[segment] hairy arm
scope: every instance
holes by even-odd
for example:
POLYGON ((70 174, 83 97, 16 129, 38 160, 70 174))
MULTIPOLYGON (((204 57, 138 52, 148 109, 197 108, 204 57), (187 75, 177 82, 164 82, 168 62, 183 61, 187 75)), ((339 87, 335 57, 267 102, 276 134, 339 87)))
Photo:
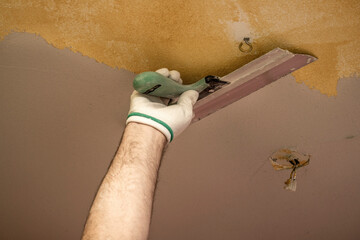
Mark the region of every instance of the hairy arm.
MULTIPOLYGON (((191 122, 194 115, 193 108, 199 96, 198 92, 190 90, 181 94, 176 104, 168 106, 161 98, 142 94, 134 91, 131 96, 130 108, 122 141, 115 157, 97 193, 89 214, 83 235, 83 239, 104 239, 108 240, 115 239, 138 240, 147 238, 149 229, 154 194, 158 171, 163 150, 167 142, 171 142, 174 138, 183 132, 191 122)), ((170 71, 164 68, 158 72, 172 81, 181 81, 180 74, 176 71, 170 71)))
POLYGON ((98 191, 89 214, 83 235, 83 240, 88 239, 146 239, 148 234, 150 222, 153 198, 158 171, 163 150, 167 142, 165 136, 159 131, 152 127, 138 123, 129 123, 125 129, 122 141, 115 157, 98 191))

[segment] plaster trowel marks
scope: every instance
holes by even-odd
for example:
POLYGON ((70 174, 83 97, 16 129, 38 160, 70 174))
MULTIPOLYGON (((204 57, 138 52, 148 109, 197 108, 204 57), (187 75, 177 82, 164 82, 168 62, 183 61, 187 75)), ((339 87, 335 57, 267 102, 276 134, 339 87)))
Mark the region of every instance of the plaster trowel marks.
POLYGON ((2 37, 12 30, 39 34, 57 48, 69 47, 73 51, 81 53, 113 67, 125 68, 135 72, 140 72, 164 67, 180 70, 185 83, 197 80, 209 73, 209 68, 215 74, 224 75, 233 69, 235 60, 239 57, 235 42, 225 33, 227 26, 227 22, 235 18, 238 19, 238 12, 225 2, 221 1, 195 0, 191 1, 145 0, 136 2, 127 0, 117 1, 82 0, 76 1, 59 0, 55 1, 26 0, 22 1, 2 0, 0 4, 0 12, 2 25, 0 36, 2 37))
POLYGON ((193 82, 208 74, 212 74, 221 76, 230 72, 276 47, 280 47, 296 52, 313 54, 320 60, 294 73, 298 82, 303 82, 310 87, 330 96, 336 95, 336 88, 339 77, 347 77, 360 71, 360 17, 360 2, 356 0, 334 1, 336 0, 320 1, 305 0, 287 1, 283 0, 275 1, 265 0, 243 1, 237 0, 211 1, 205 0, 171 1, 164 0, 154 1, 150 0, 138 1, 110 1, 81 0, 77 1, 61 0, 56 1, 44 0, 2 0, 0 4, 0 38, 13 31, 36 33, 40 35, 57 48, 68 48, 113 67, 125 68, 135 72, 153 70, 164 66, 181 71, 185 83, 193 82), (250 37, 254 47, 252 53, 243 53, 238 50, 238 45, 243 37, 250 37))
POLYGON ((274 47, 281 47, 299 53, 309 53, 315 55, 318 59, 316 62, 294 73, 298 82, 304 82, 308 87, 320 90, 320 92, 331 96, 336 95, 336 88, 338 79, 342 77, 348 77, 360 72, 360 1, 356 0, 347 0, 343 1, 335 0, 323 1, 301 0, 293 1, 279 0, 277 1, 265 0, 259 1, 241 1, 241 9, 248 13, 251 26, 256 30, 258 37, 254 45, 259 52, 264 52, 274 47))

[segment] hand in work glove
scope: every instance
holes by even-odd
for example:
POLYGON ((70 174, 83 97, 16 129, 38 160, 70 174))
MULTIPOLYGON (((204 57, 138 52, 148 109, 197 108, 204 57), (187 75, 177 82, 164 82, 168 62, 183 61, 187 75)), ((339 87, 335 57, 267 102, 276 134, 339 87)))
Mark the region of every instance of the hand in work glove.
MULTIPOLYGON (((199 95, 195 90, 190 90, 183 93, 179 98, 176 104, 168 106, 163 101, 161 98, 142 94, 136 91, 133 92, 131 96, 130 111, 126 123, 135 122, 145 124, 155 128, 164 134, 170 143, 173 139, 173 138, 181 134, 188 126, 194 116, 193 107, 197 100, 199 95)), ((155 71, 170 79, 181 83, 182 83, 179 72, 173 70, 172 72, 165 68, 155 71)))

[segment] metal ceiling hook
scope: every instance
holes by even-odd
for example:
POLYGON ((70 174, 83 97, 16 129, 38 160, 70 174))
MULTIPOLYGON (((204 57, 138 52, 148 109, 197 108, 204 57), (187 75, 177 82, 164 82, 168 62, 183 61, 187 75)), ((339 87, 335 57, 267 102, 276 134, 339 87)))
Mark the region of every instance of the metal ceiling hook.
POLYGON ((250 38, 247 37, 243 39, 243 43, 242 41, 239 45, 239 49, 241 52, 248 53, 252 51, 253 47, 251 43, 250 42, 250 38), (245 43, 247 46, 246 48, 242 47, 244 46, 244 41, 245 43))

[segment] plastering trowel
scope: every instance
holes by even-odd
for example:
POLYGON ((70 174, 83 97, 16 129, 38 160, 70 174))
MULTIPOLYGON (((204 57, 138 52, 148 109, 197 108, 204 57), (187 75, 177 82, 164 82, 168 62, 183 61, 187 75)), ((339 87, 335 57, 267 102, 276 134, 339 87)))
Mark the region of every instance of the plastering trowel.
POLYGON ((318 59, 314 57, 304 54, 295 54, 283 49, 277 48, 223 77, 218 77, 210 75, 192 84, 186 85, 182 85, 172 81, 158 73, 154 72, 144 72, 136 76, 133 83, 134 89, 141 93, 166 98, 175 98, 179 96, 184 92, 188 90, 195 90, 199 92, 199 99, 194 107, 195 117, 193 122, 197 121, 234 102, 277 80, 306 65, 318 59))

